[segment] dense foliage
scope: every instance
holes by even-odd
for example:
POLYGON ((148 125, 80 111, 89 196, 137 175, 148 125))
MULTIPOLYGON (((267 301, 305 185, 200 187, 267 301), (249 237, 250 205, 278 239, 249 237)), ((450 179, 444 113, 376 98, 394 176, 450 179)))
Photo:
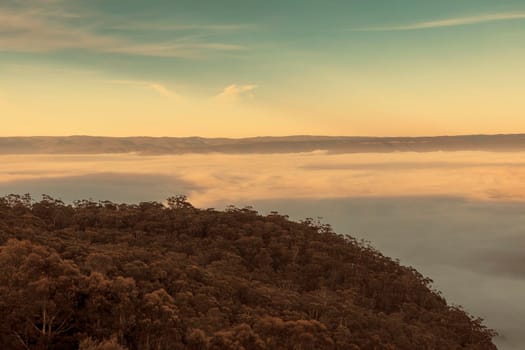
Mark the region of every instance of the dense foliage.
POLYGON ((165 205, 155 202, 135 204, 116 204, 109 202, 77 201, 71 206, 47 196, 35 203, 28 195, 0 197, 0 343, 2 349, 80 349, 84 350, 153 349, 290 349, 411 350, 496 349, 491 340, 494 333, 458 307, 449 306, 443 298, 429 286, 431 281, 414 270, 384 256, 365 243, 334 233, 329 227, 310 220, 295 224, 276 212, 264 217, 250 208, 230 208, 226 211, 200 210, 193 207, 182 197, 170 198, 165 205))

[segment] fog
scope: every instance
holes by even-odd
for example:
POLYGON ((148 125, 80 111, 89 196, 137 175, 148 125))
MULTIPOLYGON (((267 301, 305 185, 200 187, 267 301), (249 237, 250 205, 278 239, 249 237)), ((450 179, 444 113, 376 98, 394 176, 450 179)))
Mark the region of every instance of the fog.
POLYGON ((68 201, 81 198, 106 199, 121 202, 160 200, 175 194, 187 194, 194 206, 221 208, 231 203, 240 206, 251 205, 263 213, 276 210, 295 219, 321 216, 323 222, 332 224, 336 231, 368 240, 385 255, 400 259, 402 264, 411 265, 434 280, 434 284, 451 303, 463 305, 470 313, 486 319, 486 324, 502 334, 497 341, 500 349, 507 350, 521 349, 525 339, 521 331, 522 321, 525 317, 525 253, 525 166, 523 153, 457 152, 372 154, 327 154, 323 152, 292 154, 242 155, 209 154, 201 155, 142 156, 131 154, 109 155, 35 155, 0 156, 0 195, 29 192, 37 198, 44 193, 68 201))
POLYGON ((327 154, 321 151, 306 153, 253 155, 197 154, 158 156, 143 156, 131 154, 93 155, 20 155, 0 156, 0 192, 16 191, 53 194, 66 199, 83 194, 76 192, 67 184, 76 183, 91 186, 94 193, 84 193, 96 199, 99 193, 106 199, 137 200, 137 196, 126 198, 130 186, 144 195, 143 200, 161 200, 174 192, 187 193, 196 206, 207 206, 217 202, 229 202, 239 200, 251 201, 265 199, 294 198, 396 197, 413 196, 449 196, 485 201, 525 201, 525 153, 517 152, 455 152, 347 154, 327 154), (155 176, 154 185, 151 189, 144 182, 152 181, 155 176), (122 177, 123 181, 114 181, 111 177, 122 177), (102 192, 98 191, 99 186, 106 186, 102 192), (51 182, 57 186, 48 187, 51 182))

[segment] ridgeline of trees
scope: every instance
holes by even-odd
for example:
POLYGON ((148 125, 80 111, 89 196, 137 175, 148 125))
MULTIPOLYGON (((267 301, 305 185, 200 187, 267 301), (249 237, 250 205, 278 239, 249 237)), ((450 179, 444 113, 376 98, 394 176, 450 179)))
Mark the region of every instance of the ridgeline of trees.
POLYGON ((336 234, 329 227, 309 219, 296 224, 277 212, 263 217, 250 208, 230 208, 225 211, 195 209, 183 196, 170 198, 165 205, 155 202, 120 204, 82 200, 69 205, 45 195, 38 203, 27 196, 11 195, 0 199, 0 344, 2 349, 158 350, 171 349, 234 349, 241 350, 286 349, 413 350, 496 349, 492 342, 494 332, 459 307, 449 306, 440 294, 431 288, 431 281, 414 270, 384 256, 368 245, 353 238, 336 234))

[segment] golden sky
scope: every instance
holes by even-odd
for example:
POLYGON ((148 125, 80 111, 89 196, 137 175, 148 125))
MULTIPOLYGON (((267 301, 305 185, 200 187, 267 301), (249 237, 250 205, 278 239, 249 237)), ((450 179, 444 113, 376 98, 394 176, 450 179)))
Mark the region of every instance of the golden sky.
POLYGON ((413 0, 368 2, 335 1, 329 6, 320 2, 270 1, 264 4, 229 0, 220 4, 211 1, 204 8, 191 2, 129 1, 125 10, 117 0, 98 2, 72 1, 6 0, 0 7, 0 136, 81 134, 112 136, 215 136, 236 137, 301 134, 393 136, 525 132, 525 64, 525 3, 517 0, 494 3, 488 0, 445 1, 435 4, 413 0))

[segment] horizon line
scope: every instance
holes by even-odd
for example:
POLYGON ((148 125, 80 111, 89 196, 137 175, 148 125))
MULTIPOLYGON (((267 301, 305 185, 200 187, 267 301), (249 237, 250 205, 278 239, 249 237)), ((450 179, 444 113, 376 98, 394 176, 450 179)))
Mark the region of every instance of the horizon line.
POLYGON ((165 138, 178 139, 189 139, 193 138, 208 139, 224 139, 237 140, 263 138, 281 138, 304 137, 342 138, 429 138, 452 137, 494 136, 525 136, 525 132, 519 132, 517 133, 497 133, 491 134, 483 133, 461 134, 449 134, 429 135, 407 136, 400 135, 396 136, 392 135, 337 135, 315 134, 298 134, 276 135, 245 136, 241 137, 216 136, 210 137, 194 135, 186 136, 157 136, 139 135, 117 136, 94 135, 82 134, 58 135, 22 135, 0 136, 0 139, 15 138, 78 138, 82 137, 87 138, 102 138, 115 139, 138 138, 142 138, 161 139, 165 138))

